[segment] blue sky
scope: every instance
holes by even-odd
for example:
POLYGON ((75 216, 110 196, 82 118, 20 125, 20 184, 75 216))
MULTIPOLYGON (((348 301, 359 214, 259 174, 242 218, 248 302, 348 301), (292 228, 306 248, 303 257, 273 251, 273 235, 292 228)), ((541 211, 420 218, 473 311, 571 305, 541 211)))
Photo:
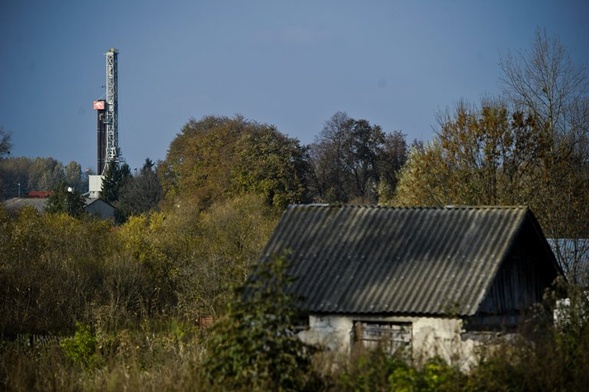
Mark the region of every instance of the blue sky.
POLYGON ((170 143, 190 118, 199 119, 206 115, 242 115, 251 120, 275 125, 278 130, 307 144, 313 142, 327 120, 337 111, 345 111, 353 118, 363 118, 387 131, 402 130, 409 139, 431 140, 436 129, 436 113, 454 105, 460 98, 477 104, 481 97, 499 93, 499 59, 509 51, 527 50, 538 27, 559 38, 578 64, 589 64, 589 3, 582 0, 422 0, 354 1, 338 0, 292 1, 102 0, 0 0, 0 125, 12 132, 13 149, 11 156, 53 157, 66 164, 73 160, 96 171, 96 115, 91 103, 105 93, 105 52, 112 47, 119 49, 119 145, 130 168, 140 167, 147 157, 155 161, 164 159, 170 143))

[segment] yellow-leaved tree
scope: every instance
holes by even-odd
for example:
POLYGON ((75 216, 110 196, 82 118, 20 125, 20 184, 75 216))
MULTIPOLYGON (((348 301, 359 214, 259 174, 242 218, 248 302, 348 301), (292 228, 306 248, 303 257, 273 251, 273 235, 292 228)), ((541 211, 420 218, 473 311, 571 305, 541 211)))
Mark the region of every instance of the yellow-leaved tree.
POLYGON ((396 195, 387 203, 398 205, 447 205, 452 204, 497 205, 526 205, 531 207, 540 222, 547 237, 552 239, 560 263, 571 282, 587 283, 589 276, 589 87, 586 68, 574 66, 560 42, 540 32, 535 36, 530 53, 507 56, 502 63, 505 98, 484 101, 479 107, 461 102, 453 110, 439 116, 440 130, 430 144, 412 151, 406 166, 402 169, 396 195))

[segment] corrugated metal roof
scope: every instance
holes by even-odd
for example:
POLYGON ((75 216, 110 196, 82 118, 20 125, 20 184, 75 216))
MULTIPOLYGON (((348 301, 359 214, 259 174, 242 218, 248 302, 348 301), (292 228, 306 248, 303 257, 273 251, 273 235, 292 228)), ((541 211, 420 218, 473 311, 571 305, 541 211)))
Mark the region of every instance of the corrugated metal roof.
POLYGON ((311 312, 324 313, 355 313, 438 314, 474 315, 517 234, 528 218, 540 229, 529 209, 525 207, 476 207, 408 208, 320 205, 296 205, 287 208, 266 247, 262 259, 289 251, 292 265, 291 273, 297 278, 292 287, 293 293, 304 298, 305 307, 311 312))

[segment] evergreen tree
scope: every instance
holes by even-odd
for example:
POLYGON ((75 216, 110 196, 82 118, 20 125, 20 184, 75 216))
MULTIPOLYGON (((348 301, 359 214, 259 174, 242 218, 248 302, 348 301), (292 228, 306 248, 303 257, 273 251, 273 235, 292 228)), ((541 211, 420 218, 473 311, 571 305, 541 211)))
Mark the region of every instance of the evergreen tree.
POLYGON ((71 187, 68 186, 65 181, 62 181, 59 186, 54 188, 47 202, 46 211, 50 213, 64 213, 77 218, 81 216, 85 213, 85 204, 83 198, 79 192, 71 187))
POLYGON ((136 215, 147 212, 157 207, 163 195, 162 186, 156 171, 154 162, 147 158, 141 170, 134 176, 129 177, 127 181, 122 185, 120 189, 118 206, 124 216, 136 215))
POLYGON ((126 221, 127 217, 120 209, 120 202, 119 202, 121 191, 125 184, 129 182, 132 178, 131 172, 129 166, 125 164, 120 165, 115 162, 109 162, 103 178, 100 196, 101 199, 109 203, 115 207, 115 222, 120 225, 126 221))
POLYGON ((109 162, 102 183, 102 187, 100 195, 100 198, 112 204, 113 204, 119 200, 120 190, 123 185, 131 178, 131 172, 129 166, 125 164, 120 165, 115 162, 109 162))

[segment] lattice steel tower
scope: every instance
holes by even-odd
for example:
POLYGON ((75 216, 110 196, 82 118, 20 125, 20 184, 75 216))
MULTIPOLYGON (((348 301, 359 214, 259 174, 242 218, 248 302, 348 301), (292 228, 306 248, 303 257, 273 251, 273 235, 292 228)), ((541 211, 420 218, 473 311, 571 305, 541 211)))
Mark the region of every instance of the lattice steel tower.
POLYGON ((104 121, 106 125, 106 154, 105 165, 102 172, 104 173, 109 163, 113 161, 117 163, 124 162, 118 144, 118 49, 112 48, 107 51, 106 56, 106 112, 104 117, 104 121))

